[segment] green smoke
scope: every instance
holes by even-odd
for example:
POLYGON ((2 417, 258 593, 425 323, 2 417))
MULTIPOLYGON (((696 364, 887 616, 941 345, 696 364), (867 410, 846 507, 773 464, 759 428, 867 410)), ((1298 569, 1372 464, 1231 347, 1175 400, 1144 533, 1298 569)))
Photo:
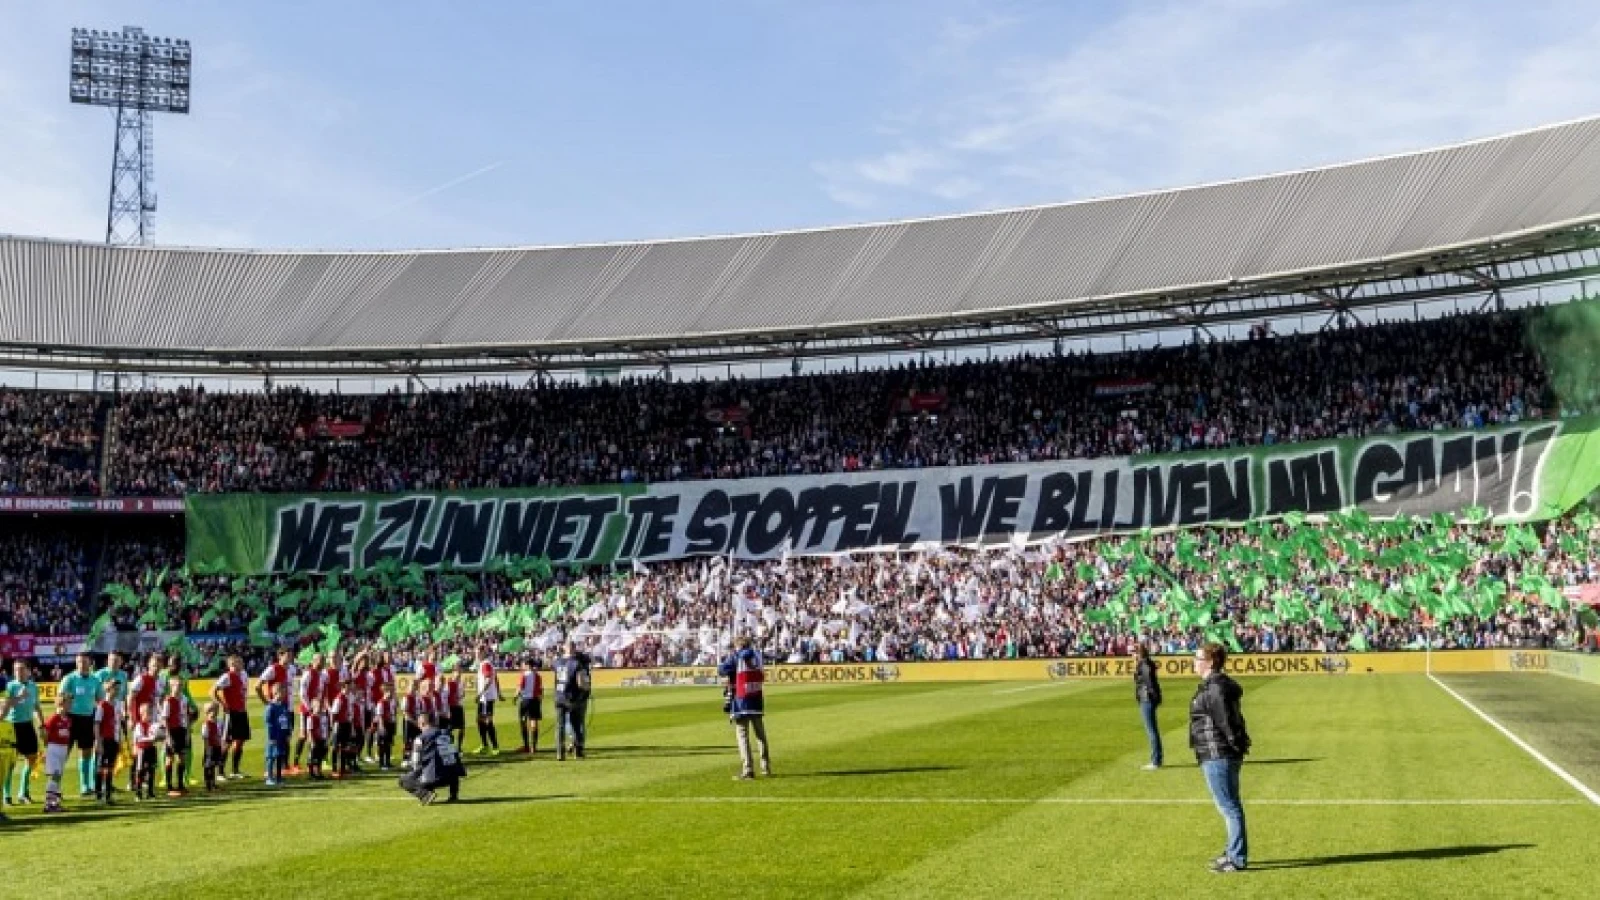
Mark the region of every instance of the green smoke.
POLYGON ((1595 409, 1600 398, 1600 299, 1578 298, 1570 302, 1546 308, 1534 314, 1529 325, 1529 343, 1542 358, 1562 414, 1584 412, 1595 409))

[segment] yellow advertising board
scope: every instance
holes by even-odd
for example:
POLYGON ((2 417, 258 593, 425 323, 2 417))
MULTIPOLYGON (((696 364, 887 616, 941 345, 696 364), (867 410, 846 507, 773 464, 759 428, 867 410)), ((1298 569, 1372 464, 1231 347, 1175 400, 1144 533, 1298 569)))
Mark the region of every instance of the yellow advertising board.
MULTIPOLYGON (((767 684, 860 684, 910 682, 1131 680, 1135 661, 1130 657, 1103 658, 794 665, 768 665, 766 676, 767 684)), ((1226 669, 1234 676, 1318 676, 1421 673, 1430 671, 1452 673, 1532 670, 1511 665, 1511 650, 1463 650, 1428 653, 1416 652, 1298 654, 1242 654, 1228 658, 1226 669)), ((676 667, 627 670, 595 669, 594 682, 597 687, 688 686, 721 684, 714 667, 676 667)), ((1156 657, 1164 677, 1183 677, 1195 674, 1191 656, 1156 657)))
MULTIPOLYGON (((1553 674, 1600 684, 1600 657, 1559 651, 1495 649, 1417 652, 1239 654, 1228 659, 1226 670, 1236 677, 1275 676, 1330 676, 1391 674, 1518 672, 1553 674)), ((1132 657, 1086 658, 1057 659, 768 665, 765 680, 771 686, 1005 681, 1020 682, 1132 680, 1134 661, 1132 657)), ((591 670, 593 687, 601 689, 665 686, 721 686, 715 666, 591 670)), ((1191 656, 1157 656, 1163 677, 1180 678, 1195 674, 1191 656)), ((499 673, 502 697, 514 698, 520 671, 506 670, 499 673)), ((195 679, 190 682, 191 696, 200 703, 210 696, 213 679, 195 679)), ((57 685, 53 682, 40 682, 41 703, 53 702, 57 685)), ((397 694, 404 695, 413 679, 409 673, 397 673, 397 694)), ((475 692, 475 678, 463 676, 468 701, 475 692)), ((550 688, 551 674, 543 672, 547 692, 550 688)))
POLYGON ((1600 685, 1600 656, 1566 651, 1508 651, 1507 671, 1532 672, 1554 675, 1600 685))

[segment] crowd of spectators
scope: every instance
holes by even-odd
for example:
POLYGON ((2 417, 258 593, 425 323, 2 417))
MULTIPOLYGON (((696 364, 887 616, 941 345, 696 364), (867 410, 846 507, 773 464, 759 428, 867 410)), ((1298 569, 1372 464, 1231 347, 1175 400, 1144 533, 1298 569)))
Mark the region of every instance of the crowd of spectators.
POLYGON ((0 494, 41 495, 92 495, 99 494, 100 400, 91 393, 0 390, 0 494))
POLYGON ((123 495, 226 491, 398 491, 727 478, 1124 455, 1486 425, 1587 410, 1587 406, 1559 405, 1537 353, 1525 346, 1528 312, 1509 312, 1387 324, 1319 333, 1091 356, 1050 356, 763 380, 676 381, 654 378, 590 385, 478 386, 445 391, 372 395, 315 394, 296 389, 250 394, 219 394, 198 390, 128 394, 118 409, 111 489, 123 495))
MULTIPOLYGON (((679 382, 658 378, 579 386, 553 383, 369 395, 318 394, 299 389, 219 394, 200 389, 103 395, 0 390, 0 493, 95 494, 102 427, 110 420, 110 489, 124 495, 230 491, 395 491, 720 478, 1097 457, 1488 425, 1592 411, 1597 397, 1577 384, 1556 384, 1527 340, 1530 311, 1385 324, 1282 337, 1258 329, 1249 340, 1094 356, 1050 356, 777 379, 679 382)), ((551 622, 545 636, 580 632, 614 664, 655 665, 709 660, 733 626, 733 591, 755 592, 766 650, 780 658, 812 661, 1062 655, 1126 650, 1127 631, 1083 618, 1104 603, 1114 571, 1102 583, 1043 577, 1052 560, 1073 570, 1099 543, 1001 558, 961 551, 838 562, 814 559, 731 565, 717 587, 704 560, 655 565, 650 575, 584 575, 599 604, 551 622)), ((116 613, 114 626, 238 634, 253 614, 228 602, 238 590, 233 578, 188 574, 180 538, 142 534, 109 542, 98 580, 138 592, 142 606, 116 613)), ((84 580, 95 580, 82 546, 64 538, 0 538, 0 628, 62 633, 82 628, 84 580)), ((1410 645, 1417 626, 1345 605, 1339 630, 1318 622, 1271 628, 1239 617, 1237 637, 1248 650, 1328 649, 1359 635, 1374 648, 1410 645)), ((1571 621, 1526 611, 1453 623, 1435 639, 1472 645, 1569 640, 1571 621)), ((465 588, 474 613, 528 600, 505 575, 479 574, 465 588)), ((1229 613, 1242 618, 1249 606, 1203 568, 1181 573, 1196 595, 1217 595, 1229 613)), ((384 601, 421 605, 435 615, 460 576, 430 576, 424 590, 384 601)), ((1595 581, 1594 561, 1556 555, 1549 576, 1563 584, 1595 581)), ((1338 582, 1277 586, 1283 590, 1340 592, 1338 582)), ((1177 650, 1196 636, 1181 629, 1165 635, 1177 650)), ((301 612, 290 609, 272 612, 275 623, 301 612)))
MULTIPOLYGON (((520 635, 535 649, 552 649, 569 636, 589 648, 604 665, 632 667, 707 665, 717 659, 737 632, 752 632, 771 659, 792 662, 880 662, 1127 654, 1136 635, 1158 642, 1166 653, 1188 652, 1206 637, 1206 628, 1188 624, 1165 590, 1176 581, 1195 599, 1216 602, 1216 615, 1246 652, 1340 652, 1355 649, 1530 647, 1579 646, 1585 639, 1574 605, 1565 611, 1518 592, 1523 576, 1536 573, 1560 589, 1600 583, 1600 546, 1569 517, 1544 527, 1536 552, 1511 555, 1503 546, 1501 528, 1462 529, 1455 546, 1471 548, 1472 562, 1455 576, 1468 595, 1485 579, 1507 584, 1506 599, 1492 615, 1451 615, 1432 620, 1418 607, 1401 617, 1357 597, 1356 582, 1367 579, 1386 590, 1423 571, 1420 562, 1379 568, 1369 559, 1322 568, 1302 564, 1249 590, 1229 550, 1289 535, 1284 524, 1261 536, 1242 529, 1210 531, 1199 557, 1183 558, 1173 534, 1153 536, 1143 547, 1171 578, 1132 573, 1124 551, 1132 538, 1113 538, 1025 550, 945 550, 931 553, 792 558, 757 562, 692 559, 634 569, 559 570, 518 587, 517 576, 500 573, 429 573, 418 590, 373 590, 368 605, 421 608, 436 623, 452 595, 465 600, 465 615, 474 620, 509 604, 527 605, 540 622, 520 635), (1261 615, 1283 597, 1297 597, 1312 608, 1329 599, 1336 619, 1264 621, 1261 615), (570 601, 576 585, 580 599, 553 617, 543 613, 551 586, 570 601), (1131 612, 1110 622, 1094 613, 1112 608, 1120 596, 1131 612)), ((219 610, 242 591, 272 597, 277 579, 188 574, 174 569, 181 557, 140 546, 113 550, 132 554, 109 569, 141 594, 157 579, 163 603, 154 625, 123 613, 121 627, 184 627, 196 631, 243 633, 253 612, 219 610), (202 628, 201 616, 214 609, 213 620, 202 628)), ((289 608, 268 603, 269 629, 292 617, 308 622, 340 621, 312 608, 312 598, 322 587, 356 594, 374 582, 344 572, 328 580, 299 576, 291 584, 305 599, 289 608)), ((420 650, 471 657, 480 641, 496 647, 507 635, 489 637, 422 635, 393 647, 402 661, 420 650)), ((342 621, 346 638, 371 640, 384 619, 357 614, 342 621)), ((1368 535, 1351 538, 1375 557, 1397 540, 1368 535)), ((1325 547, 1336 564, 1345 551, 1332 540, 1325 547)))
POLYGON ((0 634, 23 634, 52 635, 82 633, 85 628, 85 592, 92 577, 89 549, 81 542, 61 534, 27 534, 10 533, 0 536, 0 634))

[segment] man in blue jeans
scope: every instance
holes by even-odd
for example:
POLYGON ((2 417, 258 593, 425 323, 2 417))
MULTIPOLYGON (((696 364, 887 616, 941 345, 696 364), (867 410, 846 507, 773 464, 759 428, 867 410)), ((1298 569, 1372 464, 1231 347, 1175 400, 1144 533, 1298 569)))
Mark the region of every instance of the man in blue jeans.
POLYGON ((1220 874, 1242 871, 1247 868, 1248 842, 1245 817, 1240 796, 1239 776, 1243 761, 1252 745, 1240 707, 1243 689, 1224 672, 1226 650, 1217 643, 1207 643, 1196 652, 1195 667, 1201 681, 1191 703, 1189 740, 1213 798, 1226 823, 1227 845, 1224 854, 1213 861, 1211 870, 1220 874))
POLYGON ((1136 645, 1137 660, 1135 670, 1136 695, 1150 747, 1150 759, 1143 769, 1149 771, 1160 770, 1164 761, 1163 746, 1156 714, 1162 700, 1157 663, 1152 659, 1148 645, 1141 641, 1136 645))

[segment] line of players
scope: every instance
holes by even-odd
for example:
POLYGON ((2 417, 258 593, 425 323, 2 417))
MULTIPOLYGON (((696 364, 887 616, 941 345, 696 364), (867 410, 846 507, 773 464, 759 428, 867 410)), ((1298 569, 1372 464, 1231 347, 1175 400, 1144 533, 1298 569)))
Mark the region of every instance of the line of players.
MULTIPOLYGON (((159 752, 169 797, 186 795, 196 748, 201 752, 205 788, 216 791, 221 781, 242 779, 241 760, 252 733, 248 707, 251 683, 238 657, 230 657, 203 711, 193 702, 181 661, 152 653, 144 670, 129 677, 122 655, 113 653, 98 672, 86 653, 59 685, 54 714, 46 718, 39 706, 39 692, 27 662, 18 661, 0 702, 0 769, 6 806, 33 803, 28 787, 42 748, 47 782, 45 812, 61 812, 61 784, 71 750, 77 749, 80 797, 113 804, 115 768, 125 746, 130 757, 128 788, 138 799, 155 797, 159 752), (199 747, 192 747, 192 725, 199 724, 199 747), (12 791, 12 769, 18 769, 17 790, 12 791)), ((407 749, 414 745, 422 716, 447 725, 459 747, 465 740, 465 664, 453 672, 443 672, 431 654, 420 659, 405 696, 396 697, 396 675, 387 652, 363 650, 347 661, 340 653, 318 654, 299 672, 282 649, 254 683, 254 695, 266 705, 267 740, 265 784, 278 785, 301 773, 314 780, 359 774, 363 761, 385 771, 393 768, 393 743, 398 730, 407 749)), ((516 692, 523 753, 537 753, 544 689, 537 659, 525 660, 516 692)), ((479 754, 499 754, 499 741, 493 713, 501 696, 498 675, 491 661, 480 657, 475 666, 479 754)))

